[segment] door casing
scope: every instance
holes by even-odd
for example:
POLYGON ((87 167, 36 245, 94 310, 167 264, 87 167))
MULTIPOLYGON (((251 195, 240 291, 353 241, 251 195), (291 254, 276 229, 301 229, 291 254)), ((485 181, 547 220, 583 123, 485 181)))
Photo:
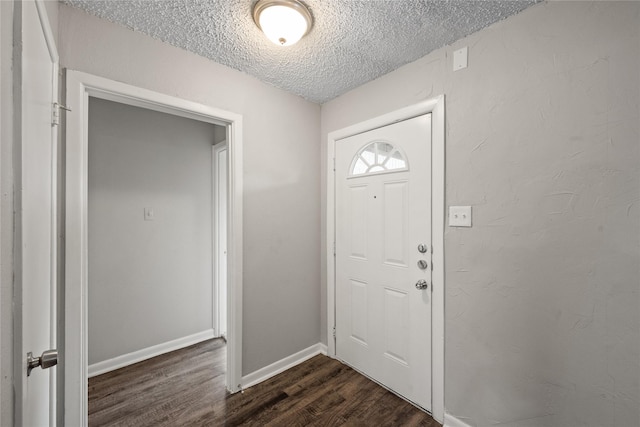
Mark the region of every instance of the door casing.
POLYGON ((335 231, 336 227, 335 208, 335 173, 334 169, 335 147, 339 140, 400 121, 430 113, 432 114, 432 243, 433 247, 432 262, 433 267, 432 284, 432 416, 442 424, 444 420, 444 290, 444 235, 445 213, 445 96, 442 95, 365 121, 333 132, 329 133, 327 144, 327 202, 326 213, 327 305, 328 356, 336 358, 335 337, 332 333, 335 327, 335 231))
POLYGON ((228 150, 228 218, 227 227, 228 243, 227 344, 227 388, 232 393, 241 390, 242 332, 242 150, 243 131, 241 115, 85 73, 66 69, 67 104, 73 111, 67 114, 66 128, 65 243, 65 254, 64 391, 64 425, 81 426, 87 425, 87 402, 88 396, 87 381, 88 339, 87 335, 88 241, 87 221, 88 185, 88 105, 90 96, 219 125, 226 126, 228 150))

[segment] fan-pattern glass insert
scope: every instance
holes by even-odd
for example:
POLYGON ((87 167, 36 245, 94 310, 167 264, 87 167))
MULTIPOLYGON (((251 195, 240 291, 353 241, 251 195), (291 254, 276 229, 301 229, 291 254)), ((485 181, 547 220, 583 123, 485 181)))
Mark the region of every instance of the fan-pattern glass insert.
POLYGON ((402 153, 392 145, 386 142, 378 141, 369 144, 360 150, 355 156, 351 166, 350 176, 356 176, 381 173, 393 171, 408 170, 408 162, 402 153))

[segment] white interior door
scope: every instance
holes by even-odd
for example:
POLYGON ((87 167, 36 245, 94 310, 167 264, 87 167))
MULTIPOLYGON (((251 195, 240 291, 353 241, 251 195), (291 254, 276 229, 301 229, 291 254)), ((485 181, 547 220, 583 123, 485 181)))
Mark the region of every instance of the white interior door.
POLYGON ((338 358, 423 408, 431 411, 431 115, 427 114, 340 140, 336 142, 336 352, 338 358))
POLYGON ((45 426, 55 424, 55 369, 45 370, 36 367, 27 377, 27 353, 32 352, 34 357, 39 357, 44 351, 55 348, 55 269, 55 213, 56 129, 52 124, 52 107, 55 100, 57 72, 57 56, 43 5, 25 0, 22 4, 21 103, 21 130, 22 134, 20 172, 16 190, 18 194, 16 222, 18 248, 16 255, 16 270, 22 284, 22 293, 17 297, 16 316, 16 332, 20 350, 21 369, 20 376, 14 380, 20 391, 16 398, 16 424, 26 426, 45 426))
POLYGON ((214 254, 215 258, 214 263, 214 276, 216 283, 215 290, 216 300, 214 304, 214 316, 217 316, 217 322, 216 335, 219 336, 227 337, 227 229, 228 225, 227 216, 227 208, 228 188, 227 184, 228 158, 227 144, 225 142, 217 144, 213 147, 214 175, 214 243, 215 247, 214 254))

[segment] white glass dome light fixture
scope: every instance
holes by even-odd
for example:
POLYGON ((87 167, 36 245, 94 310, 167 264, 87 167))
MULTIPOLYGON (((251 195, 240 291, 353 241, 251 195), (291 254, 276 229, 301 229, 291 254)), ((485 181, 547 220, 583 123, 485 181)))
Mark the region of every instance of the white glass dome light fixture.
POLYGON ((253 17, 256 24, 273 43, 282 46, 289 46, 294 44, 307 34, 311 27, 313 22, 312 17, 309 11, 302 3, 297 0, 259 0, 254 6, 253 13, 253 17))

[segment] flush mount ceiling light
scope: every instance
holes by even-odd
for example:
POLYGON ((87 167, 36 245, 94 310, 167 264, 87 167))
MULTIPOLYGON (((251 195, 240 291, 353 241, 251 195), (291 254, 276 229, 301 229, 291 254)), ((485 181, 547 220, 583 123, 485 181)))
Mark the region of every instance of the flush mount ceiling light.
POLYGON ((296 0, 260 0, 254 5, 253 16, 255 22, 258 26, 273 43, 283 46, 289 46, 294 44, 302 38, 310 29, 312 25, 312 17, 308 9, 300 2, 296 0))

